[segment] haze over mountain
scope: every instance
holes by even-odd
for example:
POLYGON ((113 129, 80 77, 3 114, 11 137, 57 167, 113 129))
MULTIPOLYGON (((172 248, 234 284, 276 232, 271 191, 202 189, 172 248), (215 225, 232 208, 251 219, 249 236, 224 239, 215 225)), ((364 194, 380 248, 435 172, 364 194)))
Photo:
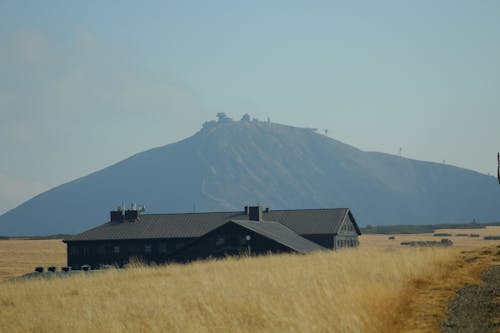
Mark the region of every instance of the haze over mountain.
POLYGON ((494 221, 500 220, 500 189, 494 177, 448 165, 419 161, 376 152, 365 152, 309 129, 252 120, 247 116, 238 122, 221 116, 218 122, 207 122, 198 133, 182 141, 142 152, 99 171, 54 188, 31 199, 0 216, 0 235, 39 235, 79 232, 107 221, 111 210, 120 204, 134 202, 147 205, 147 213, 161 213, 226 210, 242 210, 245 205, 257 204, 275 209, 350 207, 359 224, 364 225, 443 223, 447 222, 494 221))

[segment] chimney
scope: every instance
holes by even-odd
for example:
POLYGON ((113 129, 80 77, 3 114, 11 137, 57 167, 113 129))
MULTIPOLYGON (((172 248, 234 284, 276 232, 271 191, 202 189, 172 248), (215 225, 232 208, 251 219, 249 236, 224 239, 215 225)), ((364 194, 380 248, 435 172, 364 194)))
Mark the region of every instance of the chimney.
POLYGON ((122 222, 124 217, 123 212, 121 209, 118 209, 118 210, 110 212, 110 218, 111 222, 122 222))
POLYGON ((252 221, 262 221, 262 207, 260 206, 250 206, 252 207, 248 207, 249 213, 249 220, 252 221))

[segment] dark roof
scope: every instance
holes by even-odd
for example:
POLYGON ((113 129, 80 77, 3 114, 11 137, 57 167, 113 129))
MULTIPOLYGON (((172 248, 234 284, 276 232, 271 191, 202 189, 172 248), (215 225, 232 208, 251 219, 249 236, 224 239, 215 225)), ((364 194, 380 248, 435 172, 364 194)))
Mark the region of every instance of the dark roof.
MULTIPOLYGON (((64 241, 118 240, 133 239, 176 238, 188 238, 199 237, 231 220, 248 220, 248 216, 242 212, 217 212, 170 214, 146 214, 140 215, 137 221, 109 222, 71 237, 64 241)), ((346 217, 350 213, 348 208, 339 208, 337 209, 315 209, 293 210, 272 210, 268 212, 263 211, 263 220, 279 222, 300 235, 313 234, 335 234, 346 217)))
POLYGON ((291 210, 272 210, 267 213, 263 213, 263 220, 268 221, 276 221, 286 226, 299 234, 329 234, 336 233, 342 223, 349 212, 349 208, 339 208, 335 209, 313 209, 291 210))
POLYGON ((293 250, 300 253, 305 253, 320 250, 326 249, 317 244, 302 237, 290 229, 279 223, 270 221, 262 222, 243 220, 231 220, 230 222, 237 224, 242 227, 264 236, 293 250))

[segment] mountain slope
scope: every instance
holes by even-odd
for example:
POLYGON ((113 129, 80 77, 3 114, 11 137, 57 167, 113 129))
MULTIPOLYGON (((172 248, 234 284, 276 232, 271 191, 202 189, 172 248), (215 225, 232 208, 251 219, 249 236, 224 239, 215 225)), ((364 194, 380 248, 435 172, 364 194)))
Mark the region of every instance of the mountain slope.
POLYGON ((481 221, 500 220, 500 189, 494 178, 471 171, 451 166, 412 160, 386 154, 362 151, 308 129, 255 121, 223 122, 205 127, 193 136, 179 142, 156 148, 137 154, 116 164, 38 195, 0 217, 0 235, 22 235, 64 233, 75 233, 106 221, 110 210, 122 203, 136 202, 146 204, 148 212, 182 212, 224 210, 240 210, 246 205, 258 203, 272 209, 339 207, 351 207, 359 224, 410 224, 469 221, 475 218, 481 221))

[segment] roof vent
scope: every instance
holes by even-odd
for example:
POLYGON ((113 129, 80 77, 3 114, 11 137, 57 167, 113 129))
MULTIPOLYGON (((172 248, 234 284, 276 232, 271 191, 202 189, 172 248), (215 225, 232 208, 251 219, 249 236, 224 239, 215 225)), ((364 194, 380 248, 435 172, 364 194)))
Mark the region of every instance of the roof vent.
POLYGON ((124 220, 131 221, 136 221, 138 218, 139 213, 138 210, 126 210, 124 214, 124 220))

